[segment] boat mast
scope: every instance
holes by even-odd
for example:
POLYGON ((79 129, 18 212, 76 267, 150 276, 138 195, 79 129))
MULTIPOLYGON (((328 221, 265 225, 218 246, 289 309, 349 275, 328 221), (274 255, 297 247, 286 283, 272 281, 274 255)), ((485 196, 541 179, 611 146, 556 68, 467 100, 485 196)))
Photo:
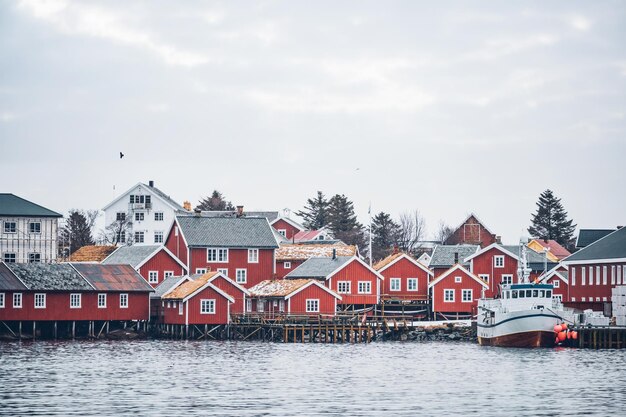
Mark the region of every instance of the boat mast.
POLYGON ((529 278, 531 270, 528 266, 527 257, 527 239, 521 237, 520 242, 520 248, 519 252, 520 256, 518 262, 518 267, 517 271, 518 277, 518 283, 522 284, 529 283, 529 278))

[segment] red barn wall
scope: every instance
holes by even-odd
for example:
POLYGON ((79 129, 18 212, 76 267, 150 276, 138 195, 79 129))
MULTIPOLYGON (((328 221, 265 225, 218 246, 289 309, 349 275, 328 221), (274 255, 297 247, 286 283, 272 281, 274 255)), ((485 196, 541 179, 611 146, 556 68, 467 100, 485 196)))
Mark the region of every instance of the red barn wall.
POLYGON ((145 280, 149 282, 149 271, 158 271, 158 283, 149 283, 154 288, 164 281, 164 275, 166 271, 173 271, 175 276, 182 276, 186 274, 184 270, 165 250, 161 250, 143 265, 139 269, 139 273, 145 280))
POLYGON ((472 259, 470 270, 474 275, 479 276, 482 274, 489 274, 489 289, 485 292, 486 297, 492 297, 497 293, 499 284, 502 282, 502 275, 511 274, 513 283, 517 282, 517 260, 495 248, 493 248, 472 259), (500 255, 504 255, 504 268, 496 268, 494 265, 494 257, 500 255))
POLYGON ((336 284, 340 281, 351 281, 351 294, 338 294, 343 298, 338 304, 378 304, 379 283, 379 279, 374 273, 357 261, 353 260, 342 269, 326 281, 325 285, 334 291, 338 293, 336 284), (358 294, 358 281, 369 281, 371 284, 371 294, 358 294))
POLYGON ((428 300, 428 273, 416 265, 406 258, 403 258, 379 273, 385 277, 383 284, 383 293, 388 296, 406 299, 423 300, 428 300), (391 291, 390 284, 391 278, 401 278, 401 282, 400 291, 391 291), (418 278, 418 282, 417 291, 408 291, 408 278, 418 278))
MULTIPOLYGON (((329 315, 333 315, 336 313, 335 302, 336 298, 324 290, 315 285, 311 285, 298 293, 289 299, 287 308, 290 315, 316 315, 320 314, 329 315), (319 299, 319 312, 311 313, 306 312, 306 299, 319 299)), ((337 304, 341 301, 337 300, 337 304)))
POLYGON ((221 277, 216 277, 210 282, 214 285, 221 290, 235 299, 235 303, 231 304, 230 309, 231 314, 239 314, 244 313, 245 307, 245 300, 246 294, 227 280, 221 277))
MULTIPOLYGON (((187 256, 188 256, 186 244, 185 243, 181 232, 180 230, 177 237, 175 233, 178 226, 174 223, 171 228, 169 232, 166 240, 165 245, 183 264, 188 265, 188 261, 187 256)), ((194 273, 191 270, 190 273, 194 273)))
POLYGON ((568 292, 568 284, 567 284, 557 276, 553 276, 549 279, 548 279, 546 283, 554 285, 558 280, 559 284, 559 288, 554 287, 553 290, 553 294, 556 295, 561 295, 562 302, 564 302, 564 303, 569 301, 568 292))
POLYGON ((585 264, 569 265, 569 301, 572 307, 583 309, 590 308, 597 310, 602 310, 602 303, 611 301, 612 292, 612 288, 618 285, 625 285, 624 275, 626 262, 619 263, 585 264), (584 268, 586 272, 585 285, 582 284, 582 269, 584 268), (593 267, 593 283, 590 284, 590 277, 589 268, 593 267), (605 265, 607 269, 606 283, 604 283, 603 273, 605 265), (600 274, 600 279, 598 285, 597 270, 599 266, 600 274), (615 266, 615 275, 612 277, 613 266, 615 266), (617 273, 618 267, 621 273, 617 273))
POLYGON ((304 260, 300 260, 286 261, 287 262, 291 262, 291 268, 287 269, 284 266, 285 261, 281 260, 280 261, 276 261, 276 277, 280 279, 284 278, 285 276, 299 266, 304 262, 304 260))
POLYGON ((276 230, 283 229, 287 232, 286 233, 285 237, 290 240, 292 240, 295 234, 297 234, 300 230, 282 219, 279 219, 272 224, 272 227, 276 230))
POLYGON ((451 236, 446 239, 445 243, 446 245, 465 244, 475 244, 479 245, 483 248, 488 246, 496 242, 496 236, 490 233, 474 216, 470 216, 451 236))
POLYGON ((271 279, 274 272, 274 249, 259 249, 259 256, 258 263, 248 263, 248 249, 229 249, 228 263, 207 263, 207 248, 192 248, 191 255, 191 266, 190 273, 194 274, 197 268, 209 268, 213 271, 223 268, 228 269, 228 277, 236 281, 236 269, 243 268, 247 269, 247 283, 238 283, 247 289, 264 280, 271 279))
POLYGON ((474 313, 477 306, 477 300, 481 297, 482 285, 465 273, 457 270, 432 287, 432 296, 433 294, 432 304, 433 312, 450 313, 474 313), (455 294, 455 302, 444 302, 444 289, 453 289, 455 294), (462 302, 462 289, 473 289, 472 302, 462 302), (462 283, 456 283, 454 278, 458 276, 462 277, 462 283))
POLYGON ((209 287, 197 294, 187 301, 188 304, 189 324, 227 324, 229 321, 229 301, 213 289, 209 287), (215 314, 201 314, 200 311, 201 299, 215 299, 215 314))

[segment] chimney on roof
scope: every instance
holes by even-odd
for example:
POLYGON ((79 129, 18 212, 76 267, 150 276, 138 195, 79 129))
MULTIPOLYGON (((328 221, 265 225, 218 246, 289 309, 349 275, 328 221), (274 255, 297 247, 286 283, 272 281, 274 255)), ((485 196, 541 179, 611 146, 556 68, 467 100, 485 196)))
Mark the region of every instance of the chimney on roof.
POLYGON ((149 185, 152 189, 154 186, 154 182, 153 180, 149 180, 149 185))
POLYGON ((239 205, 237 206, 236 207, 237 211, 235 212, 237 213, 236 216, 239 217, 243 217, 244 213, 244 207, 243 205, 239 205))
POLYGON ((191 205, 190 201, 186 200, 183 203, 183 208, 188 211, 191 211, 191 205))
POLYGON ((332 254, 332 258, 333 260, 337 259, 336 249, 334 248, 333 247, 332 254))
POLYGON ((200 217, 201 215, 201 210, 199 209, 194 209, 194 213, 196 217, 200 217))
POLYGON ((394 255, 399 253, 399 247, 396 243, 393 247, 393 253, 394 255))
POLYGON ((616 226, 617 231, 618 230, 624 227, 621 225, 617 225, 619 226, 616 226))
POLYGON ((501 236, 497 236, 496 234, 496 243, 501 244, 502 244, 502 240, 501 236))
POLYGON ((458 252, 454 252, 454 264, 458 264, 459 258, 459 254, 458 252))

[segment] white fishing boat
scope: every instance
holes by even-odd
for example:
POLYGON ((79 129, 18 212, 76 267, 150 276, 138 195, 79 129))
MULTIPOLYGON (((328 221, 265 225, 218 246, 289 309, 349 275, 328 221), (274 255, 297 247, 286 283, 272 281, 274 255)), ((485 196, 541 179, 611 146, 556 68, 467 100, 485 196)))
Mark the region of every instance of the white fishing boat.
POLYGON ((526 246, 523 240, 520 244, 520 259, 518 265, 518 282, 502 286, 499 298, 489 299, 483 297, 478 301, 477 330, 478 341, 480 345, 511 347, 550 347, 555 345, 554 327, 563 321, 563 308, 561 302, 553 296, 553 286, 549 284, 536 284, 529 281, 530 271, 527 261, 526 246))

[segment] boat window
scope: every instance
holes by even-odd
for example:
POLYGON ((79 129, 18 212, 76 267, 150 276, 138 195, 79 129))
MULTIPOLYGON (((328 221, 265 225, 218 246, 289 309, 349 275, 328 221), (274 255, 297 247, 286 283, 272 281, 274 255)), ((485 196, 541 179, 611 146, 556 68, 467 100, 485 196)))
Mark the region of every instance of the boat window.
POLYGON ((525 292, 526 291, 523 290, 519 291, 519 298, 525 298, 525 292))
POLYGON ((512 290, 512 298, 514 299, 518 298, 518 291, 516 290, 512 290))
POLYGON ((537 297, 539 296, 538 290, 533 290, 533 292, 532 296, 536 298, 537 297))
POLYGON ((528 298, 532 297, 532 290, 526 290, 526 297, 528 298))
POLYGON ((543 290, 539 290, 540 295, 539 296, 540 298, 544 298, 545 296, 545 291, 543 290))
POLYGON ((552 296, 552 292, 551 290, 547 290, 546 293, 546 297, 551 298, 552 296))

